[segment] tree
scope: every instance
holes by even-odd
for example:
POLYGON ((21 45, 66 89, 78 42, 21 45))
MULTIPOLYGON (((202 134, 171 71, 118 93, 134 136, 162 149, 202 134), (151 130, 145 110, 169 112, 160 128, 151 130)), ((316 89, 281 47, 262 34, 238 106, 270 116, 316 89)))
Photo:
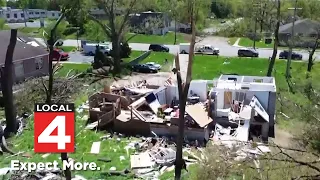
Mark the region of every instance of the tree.
POLYGON ((104 32, 110 40, 112 44, 112 51, 113 51, 112 55, 114 62, 113 75, 121 74, 121 53, 120 55, 121 49, 121 43, 125 39, 125 35, 129 28, 128 24, 130 16, 133 13, 140 12, 142 5, 140 4, 144 4, 142 0, 94 0, 96 6, 102 8, 107 18, 107 22, 105 22, 92 15, 89 12, 89 18, 94 21, 99 25, 100 25, 104 32))
POLYGON ((268 71, 267 72, 267 76, 271 77, 272 73, 274 66, 277 54, 277 52, 279 41, 279 35, 280 19, 280 14, 281 4, 280 0, 277 0, 277 20, 276 27, 274 33, 275 38, 274 39, 274 44, 273 53, 269 63, 268 71))
POLYGON ((320 28, 319 26, 317 30, 316 28, 316 32, 315 36, 316 35, 314 43, 313 41, 313 46, 310 52, 309 53, 308 62, 307 71, 310 72, 311 72, 312 68, 312 67, 314 64, 315 59, 313 59, 314 54, 316 50, 319 46, 320 36, 320 28))
POLYGON ((4 131, 4 136, 8 138, 11 133, 15 134, 17 131, 16 111, 14 106, 13 93, 12 87, 14 82, 13 75, 14 71, 13 58, 14 51, 17 39, 17 32, 16 28, 11 30, 11 35, 10 40, 6 54, 5 62, 5 66, 1 68, 1 85, 3 97, 5 104, 6 127, 4 131))
MULTIPOLYGON (((56 37, 55 32, 59 24, 65 16, 63 12, 68 10, 66 10, 64 9, 61 15, 54 25, 50 31, 48 43, 47 43, 49 51, 49 76, 48 87, 42 82, 43 85, 46 93, 46 104, 52 104, 53 89, 54 77, 54 73, 56 72, 58 63, 53 66, 53 59, 54 47, 58 42, 57 35, 56 37)), ((71 173, 70 168, 66 168, 64 172, 67 180, 71 180, 71 173)), ((64 161, 68 161, 68 158, 67 153, 61 153, 61 160, 64 161)))
POLYGON ((176 56, 175 60, 176 68, 175 72, 177 77, 178 90, 179 94, 179 120, 178 129, 177 148, 176 152, 175 173, 175 179, 179 180, 181 177, 181 171, 183 167, 184 161, 182 158, 182 150, 184 137, 185 119, 184 115, 185 113, 187 97, 192 77, 192 68, 194 55, 195 39, 196 27, 195 26, 199 9, 196 2, 200 2, 197 0, 187 0, 186 5, 186 11, 189 16, 190 21, 192 30, 192 36, 190 45, 188 65, 187 69, 187 73, 185 83, 182 82, 181 74, 180 69, 179 55, 176 56))

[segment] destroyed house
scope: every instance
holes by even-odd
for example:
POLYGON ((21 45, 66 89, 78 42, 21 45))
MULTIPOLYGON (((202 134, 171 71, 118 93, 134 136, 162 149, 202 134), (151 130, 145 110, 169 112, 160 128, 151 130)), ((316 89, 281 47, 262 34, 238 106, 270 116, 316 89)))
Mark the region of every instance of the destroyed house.
MULTIPOLYGON (((128 87, 122 87, 122 95, 110 93, 98 93, 90 97, 89 100, 90 107, 89 112, 90 118, 92 123, 99 120, 99 123, 95 123, 96 127, 99 124, 104 126, 112 122, 113 122, 113 130, 125 134, 136 134, 156 136, 161 136, 174 137, 178 134, 179 112, 179 103, 177 86, 174 85, 162 86, 150 86, 128 87), (118 110, 121 105, 121 111, 118 110)), ((186 109, 185 137, 191 140, 208 141, 209 137, 209 133, 208 126, 212 121, 204 105, 207 98, 207 81, 200 81, 191 81, 188 102, 186 109)))
POLYGON ((214 121, 220 125, 226 124, 232 128, 237 127, 237 130, 242 132, 241 135, 238 131, 237 134, 238 138, 242 140, 248 140, 249 130, 259 131, 263 139, 267 139, 269 137, 274 137, 274 130, 276 95, 276 90, 275 79, 272 77, 244 76, 230 75, 221 75, 218 79, 213 81, 213 87, 210 93, 210 97, 212 100, 211 107, 214 121), (237 126, 236 123, 242 124, 237 126), (234 123, 227 124, 232 121, 234 123))

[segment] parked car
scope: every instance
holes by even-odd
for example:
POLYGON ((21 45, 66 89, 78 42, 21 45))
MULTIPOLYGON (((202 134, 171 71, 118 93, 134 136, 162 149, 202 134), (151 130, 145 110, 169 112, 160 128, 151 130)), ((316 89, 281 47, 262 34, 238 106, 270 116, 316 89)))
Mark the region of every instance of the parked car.
POLYGON ((154 62, 149 62, 144 65, 146 65, 150 67, 153 67, 159 70, 161 69, 161 65, 154 62))
POLYGON ((219 55, 219 48, 216 48, 210 45, 203 45, 205 46, 201 46, 197 48, 196 47, 196 52, 199 53, 206 54, 219 55))
POLYGON ((169 52, 169 48, 163 45, 157 44, 150 44, 149 49, 150 50, 160 52, 169 52))
POLYGON ((69 58, 69 54, 60 49, 54 49, 53 54, 53 59, 54 61, 58 61, 60 57, 60 61, 67 61, 69 58))
MULTIPOLYGON (((302 54, 296 53, 297 52, 292 52, 291 57, 292 60, 302 60, 302 54)), ((279 57, 279 59, 288 59, 289 55, 289 53, 286 49, 285 51, 280 52, 279 57)))
POLYGON ((259 53, 254 49, 244 48, 242 48, 238 50, 238 56, 241 57, 258 57, 259 55, 259 53))
POLYGON ((134 69, 132 70, 136 72, 147 73, 157 73, 158 71, 158 69, 154 67, 151 67, 145 64, 138 64, 136 66, 135 64, 132 68, 134 69))

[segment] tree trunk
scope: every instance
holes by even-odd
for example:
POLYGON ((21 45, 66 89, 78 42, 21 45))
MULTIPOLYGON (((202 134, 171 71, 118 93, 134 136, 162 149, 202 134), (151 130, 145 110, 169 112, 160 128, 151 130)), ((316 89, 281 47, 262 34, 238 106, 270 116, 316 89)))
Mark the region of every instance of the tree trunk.
MULTIPOLYGON (((177 145, 176 157, 175 170, 175 178, 176 180, 180 180, 181 178, 181 173, 184 163, 184 161, 182 157, 182 152, 184 136, 185 120, 184 116, 185 112, 187 97, 192 77, 192 69, 194 54, 195 40, 196 36, 195 35, 196 31, 195 28, 194 5, 194 1, 190 0, 189 3, 189 12, 191 21, 192 35, 190 46, 187 72, 185 85, 182 83, 180 71, 180 65, 179 58, 176 58, 175 60, 177 72, 177 76, 179 96, 179 117, 177 145)), ((176 56, 179 57, 179 55, 176 56)))
POLYGON ((315 52, 318 47, 319 43, 319 39, 320 33, 319 32, 317 36, 318 36, 312 49, 311 52, 309 52, 308 64, 307 69, 308 72, 311 72, 313 64, 314 64, 313 56, 315 52))
MULTIPOLYGON (((71 172, 69 168, 66 168, 66 170, 64 170, 64 175, 65 173, 66 180, 71 180, 72 177, 70 176, 72 176, 71 173, 71 172)), ((61 153, 61 158, 62 162, 65 161, 69 162, 68 161, 68 158, 67 153, 61 153)))
POLYGON ((280 4, 280 0, 278 0, 277 5, 278 3, 277 8, 277 19, 276 28, 274 32, 275 39, 274 40, 274 45, 273 52, 272 56, 270 60, 268 69, 267 74, 268 77, 272 76, 272 74, 275 62, 277 56, 277 52, 279 41, 279 37, 278 33, 279 35, 280 19, 280 9, 281 5, 280 4))
POLYGON ((177 26, 176 21, 176 17, 175 19, 175 23, 174 24, 175 28, 174 37, 174 45, 176 45, 177 35, 177 33, 176 24, 177 26))
POLYGON ((16 113, 14 105, 13 92, 12 88, 14 79, 13 74, 14 73, 15 73, 14 69, 13 60, 13 55, 17 39, 17 32, 16 28, 11 30, 11 35, 10 40, 6 54, 5 62, 5 66, 4 67, 1 71, 1 81, 2 91, 4 102, 6 123, 6 127, 4 131, 4 133, 5 137, 9 137, 11 133, 15 134, 17 132, 17 128, 16 113))
POLYGON ((312 68, 314 64, 314 62, 313 57, 315 52, 319 45, 320 35, 320 29, 318 29, 317 34, 317 36, 313 47, 312 48, 311 52, 309 52, 308 64, 307 69, 308 72, 311 72, 312 68))
POLYGON ((49 87, 47 92, 45 93, 47 93, 46 102, 47 104, 51 104, 52 103, 51 98, 52 100, 53 83, 53 54, 54 46, 53 48, 54 44, 54 33, 55 29, 51 30, 49 42, 49 85, 48 85, 49 87))
POLYGON ((120 74, 121 72, 121 66, 120 61, 121 63, 120 49, 121 49, 119 41, 119 37, 115 37, 114 39, 113 37, 112 44, 112 49, 113 53, 112 55, 114 63, 113 72, 113 74, 114 76, 120 74))

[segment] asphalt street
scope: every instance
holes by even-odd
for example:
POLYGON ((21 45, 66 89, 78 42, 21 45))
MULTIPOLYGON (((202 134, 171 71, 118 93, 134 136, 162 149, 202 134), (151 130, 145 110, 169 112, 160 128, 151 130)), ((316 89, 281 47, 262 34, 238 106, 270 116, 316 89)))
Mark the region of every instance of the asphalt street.
MULTIPOLYGON (((237 56, 238 49, 242 48, 240 47, 233 46, 228 44, 228 39, 223 37, 208 36, 210 37, 206 37, 197 43, 197 45, 211 45, 220 49, 220 55, 222 56, 233 57, 237 56)), ((76 53, 70 53, 70 61, 75 62, 91 62, 94 58, 89 56, 84 56, 80 53, 78 52, 74 52, 76 53)), ((140 43, 129 43, 129 46, 133 49, 131 50, 147 51, 149 47, 150 44, 140 43)), ((272 56, 273 50, 271 49, 266 49, 262 48, 257 50, 259 53, 259 57, 264 58, 268 58, 272 56)), ((70 40, 70 39, 64 41, 64 46, 72 46, 76 47, 81 44, 80 41, 74 40, 70 40)), ((177 45, 165 45, 170 48, 169 52, 173 54, 177 54, 179 51, 179 46, 177 45)), ((294 51, 300 53, 303 55, 303 59, 305 62, 308 58, 308 51, 306 50, 301 50, 297 51, 294 51)), ((315 58, 319 60, 320 60, 320 53, 316 51, 315 56, 315 58)), ((36 38, 36 40, 40 43, 44 43, 42 39, 40 38, 36 38)), ((278 56, 281 51, 282 50, 278 50, 278 56)), ((110 48, 112 48, 111 46, 110 44, 110 48)))
MULTIPOLYGON (((35 28, 39 28, 41 27, 40 22, 40 20, 34 20, 34 22, 26 22, 27 26, 28 27, 35 28)), ((25 23, 7 23, 8 26, 13 29, 17 28, 21 28, 25 27, 25 23)), ((46 21, 44 21, 44 25, 47 26, 48 24, 48 22, 46 21)))

